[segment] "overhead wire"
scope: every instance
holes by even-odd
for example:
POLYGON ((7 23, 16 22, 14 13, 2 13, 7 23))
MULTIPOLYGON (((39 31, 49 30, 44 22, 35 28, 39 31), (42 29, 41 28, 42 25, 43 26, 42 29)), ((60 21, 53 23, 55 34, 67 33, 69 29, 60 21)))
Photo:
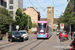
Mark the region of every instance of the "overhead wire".
POLYGON ((54 1, 52 0, 53 4, 54 7, 54 1))
POLYGON ((37 9, 32 3, 30 0, 28 1, 37 9))
MULTIPOLYGON (((38 2, 37 0, 36 1, 37 3, 40 7, 41 8, 45 11, 47 8, 48 7, 45 8, 41 7, 41 6, 38 2)), ((37 9, 39 8, 35 7, 34 4, 32 4, 33 3, 29 0, 30 3, 34 6, 33 7, 34 7, 37 9)), ((56 7, 61 7, 59 6, 54 6, 54 1, 52 0, 53 2, 53 6, 56 7)), ((19 2, 19 4, 20 4, 25 7, 22 3, 19 2)))
POLYGON ((36 0, 37 4, 43 9, 43 7, 41 7, 41 6, 38 2, 37 0, 36 0))

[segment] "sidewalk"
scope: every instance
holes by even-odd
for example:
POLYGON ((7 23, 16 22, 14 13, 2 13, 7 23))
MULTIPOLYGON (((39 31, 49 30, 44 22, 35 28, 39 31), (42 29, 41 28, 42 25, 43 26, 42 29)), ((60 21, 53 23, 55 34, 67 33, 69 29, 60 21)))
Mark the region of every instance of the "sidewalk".
POLYGON ((8 36, 3 36, 3 39, 1 40, 8 40, 8 36))
POLYGON ((71 48, 70 43, 74 40, 67 40, 63 42, 60 42, 60 45, 62 50, 66 49, 70 49, 71 48))

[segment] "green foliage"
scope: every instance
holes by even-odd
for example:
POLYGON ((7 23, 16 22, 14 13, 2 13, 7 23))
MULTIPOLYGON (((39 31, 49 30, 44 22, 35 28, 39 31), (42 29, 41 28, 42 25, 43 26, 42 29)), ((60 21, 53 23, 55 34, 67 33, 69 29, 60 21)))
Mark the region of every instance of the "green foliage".
POLYGON ((26 14, 23 14, 21 18, 20 19, 20 24, 19 22, 20 28, 21 29, 25 29, 25 27, 27 24, 27 18, 26 14))
POLYGON ((16 15, 21 17, 20 18, 22 17, 22 12, 20 8, 18 8, 16 12, 16 15))
POLYGON ((13 18, 10 14, 8 10, 4 8, 0 8, 0 30, 3 34, 4 33, 8 31, 10 22, 13 22, 13 18))
POLYGON ((30 15, 29 17, 29 28, 33 27, 32 26, 32 23, 30 15))
POLYGON ((37 26, 38 25, 34 22, 32 25, 33 28, 36 28, 37 26))
POLYGON ((16 25, 19 25, 20 21, 20 17, 18 16, 14 17, 16 18, 16 25))
MULTIPOLYGON (((26 29, 27 31, 28 27, 28 14, 27 16, 24 12, 23 14, 20 8, 18 8, 16 12, 16 25, 19 25, 19 29, 21 30, 26 29)), ((29 17, 29 28, 33 27, 32 26, 32 24, 30 16, 29 17)))
POLYGON ((28 29, 28 16, 29 16, 29 30, 32 26, 32 23, 31 18, 28 14, 27 16, 26 14, 27 18, 26 17, 27 21, 26 22, 27 24, 25 28, 27 31, 28 29))
MULTIPOLYGON (((66 27, 67 26, 69 25, 67 24, 75 24, 74 20, 75 22, 75 12, 73 10, 73 5, 72 5, 70 6, 68 7, 70 8, 66 8, 65 13, 64 11, 63 15, 60 16, 58 23, 58 30, 60 27, 60 23, 64 23, 66 27)), ((73 1, 69 2, 69 4, 73 3, 71 2, 73 1)))
POLYGON ((12 33, 10 32, 9 30, 8 34, 12 33))

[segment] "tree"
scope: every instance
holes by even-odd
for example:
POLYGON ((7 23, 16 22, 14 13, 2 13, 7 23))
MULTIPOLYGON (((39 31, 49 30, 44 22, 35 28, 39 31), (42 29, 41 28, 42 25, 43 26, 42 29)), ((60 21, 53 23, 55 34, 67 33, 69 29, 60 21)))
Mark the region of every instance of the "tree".
POLYGON ((38 27, 37 26, 35 22, 32 24, 33 29, 34 28, 38 27))
POLYGON ((29 25, 30 23, 29 28, 33 27, 32 26, 32 24, 31 19, 29 15, 25 15, 27 14, 26 13, 22 13, 21 9, 19 7, 16 12, 16 25, 19 25, 19 29, 21 30, 25 29, 28 30, 27 26, 28 28, 28 16, 29 16, 29 25), (19 15, 20 14, 22 15, 19 15))
POLYGON ((22 17, 22 12, 20 8, 18 8, 16 12, 16 15, 21 17, 20 18, 22 17))
POLYGON ((8 31, 10 22, 13 22, 13 18, 7 9, 3 8, 0 8, 0 30, 2 33, 6 33, 8 31))
POLYGON ((26 14, 24 13, 23 13, 21 18, 20 19, 20 24, 19 22, 20 28, 21 29, 25 29, 25 26, 26 28, 28 21, 27 23, 27 18, 28 18, 26 14))
POLYGON ((19 25, 20 21, 20 17, 18 16, 16 16, 16 25, 19 25))
POLYGON ((74 20, 75 22, 75 12, 73 11, 73 7, 75 6, 72 5, 73 1, 70 1, 69 4, 72 4, 70 6, 66 8, 65 13, 64 11, 63 15, 61 15, 58 22, 58 28, 61 26, 59 25, 60 23, 64 23, 66 27, 67 25, 68 27, 68 23, 71 27, 71 24, 75 24, 74 20))

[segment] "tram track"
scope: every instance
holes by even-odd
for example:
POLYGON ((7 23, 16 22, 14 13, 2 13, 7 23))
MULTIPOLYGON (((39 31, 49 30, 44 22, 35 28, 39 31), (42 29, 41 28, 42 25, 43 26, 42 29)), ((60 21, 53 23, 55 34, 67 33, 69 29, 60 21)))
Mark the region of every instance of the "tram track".
POLYGON ((37 40, 34 41, 18 49, 19 50, 21 50, 23 48, 27 47, 27 46, 32 44, 33 43, 37 41, 37 40))
POLYGON ((8 44, 12 44, 10 43, 4 43, 6 44, 1 44, 0 46, 1 46, 8 44))
MULTIPOLYGON (((39 40, 36 40, 32 42, 18 49, 19 50, 20 50, 34 43, 38 41, 39 40)), ((31 50, 43 42, 45 40, 43 40, 30 49, 31 50)))
MULTIPOLYGON (((18 42, 15 43, 14 42, 10 43, 5 43, 0 45, 0 49, 1 49, 12 46, 18 44, 20 44, 20 42, 16 43, 18 42)), ((28 40, 28 41, 32 40, 34 37, 33 37, 28 40)), ((23 41, 22 43, 24 43, 23 41)))
POLYGON ((32 50, 44 41, 44 40, 40 42, 31 48, 30 50, 32 50))
POLYGON ((0 47, 0 49, 1 49, 11 46, 18 44, 20 43, 14 43, 14 44, 3 46, 5 47, 0 47))

